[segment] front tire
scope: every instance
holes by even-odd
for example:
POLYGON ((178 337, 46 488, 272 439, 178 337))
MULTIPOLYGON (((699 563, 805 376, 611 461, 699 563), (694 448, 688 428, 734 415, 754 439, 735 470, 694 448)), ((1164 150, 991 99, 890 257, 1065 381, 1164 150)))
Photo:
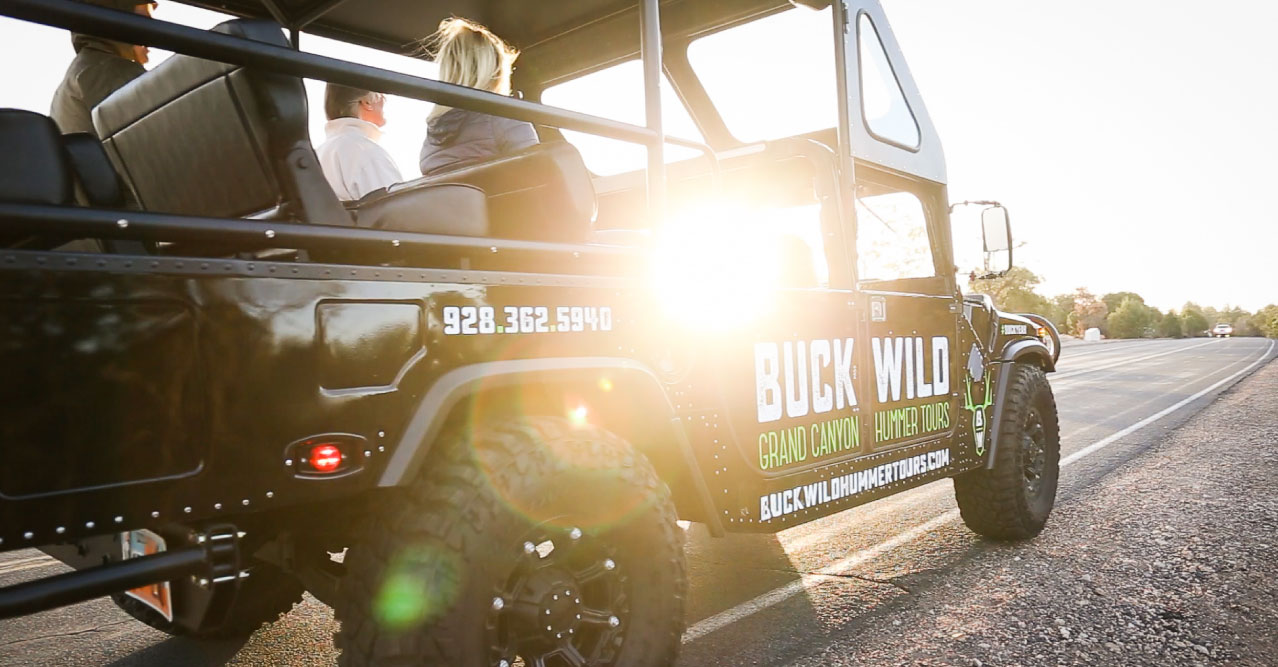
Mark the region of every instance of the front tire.
POLYGON ((602 429, 555 418, 541 417, 489 423, 445 442, 416 483, 372 515, 366 533, 349 550, 345 575, 334 608, 342 627, 336 638, 342 667, 425 665, 550 665, 640 666, 673 664, 680 645, 686 584, 682 531, 677 525, 669 491, 648 462, 622 439, 602 429))
POLYGON ((1051 388, 1042 369, 1034 365, 1015 363, 1009 378, 992 469, 981 468, 954 477, 954 487, 961 515, 966 525, 980 535, 1001 540, 1016 540, 1034 537, 1043 529, 1053 507, 1058 483, 1060 450, 1058 414, 1051 388))

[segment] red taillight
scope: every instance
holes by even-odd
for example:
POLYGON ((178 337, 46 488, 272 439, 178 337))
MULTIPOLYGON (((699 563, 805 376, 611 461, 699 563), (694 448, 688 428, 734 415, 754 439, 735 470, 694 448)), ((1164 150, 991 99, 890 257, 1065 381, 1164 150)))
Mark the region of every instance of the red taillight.
POLYGON ((310 451, 309 462, 312 467, 318 472, 323 473, 330 473, 335 471, 341 467, 342 463, 342 455, 341 451, 337 446, 330 444, 323 444, 312 447, 310 451))

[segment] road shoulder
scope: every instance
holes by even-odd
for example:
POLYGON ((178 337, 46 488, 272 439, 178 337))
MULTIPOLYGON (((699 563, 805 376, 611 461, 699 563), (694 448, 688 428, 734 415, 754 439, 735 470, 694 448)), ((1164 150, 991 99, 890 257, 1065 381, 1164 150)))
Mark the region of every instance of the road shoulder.
POLYGON ((878 616, 876 623, 807 657, 798 664, 1038 665, 1042 664, 1153 665, 1192 665, 1223 661, 1231 664, 1272 665, 1278 652, 1278 434, 1278 363, 1269 363, 1144 452, 1124 464, 1091 489, 1060 505, 1040 538, 1019 544, 991 546, 954 570, 922 576, 911 588, 915 592, 878 616))

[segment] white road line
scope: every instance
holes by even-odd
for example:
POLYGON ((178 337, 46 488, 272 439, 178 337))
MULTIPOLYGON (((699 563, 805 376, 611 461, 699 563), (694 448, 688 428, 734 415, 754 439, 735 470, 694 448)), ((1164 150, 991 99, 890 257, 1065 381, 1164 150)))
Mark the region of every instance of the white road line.
MULTIPOLYGON (((959 516, 958 509, 952 509, 926 522, 867 549, 861 550, 823 568, 814 575, 804 575, 799 579, 695 623, 685 631, 682 641, 688 643, 795 596, 823 579, 822 575, 828 576, 846 574, 850 569, 880 556, 946 524, 959 516)), ((1259 358, 1243 369, 1149 417, 1063 458, 1060 463, 1061 467, 1067 466, 1168 415, 1252 370, 1268 358, 1276 343, 1271 341, 1265 351, 1259 358)))
POLYGON ((1074 359, 1088 357, 1111 352, 1118 352, 1129 351, 1133 349, 1157 346, 1163 343, 1176 342, 1173 338, 1156 340, 1136 342, 1120 342, 1099 346, 1062 346, 1062 358, 1074 359))
POLYGON ((1057 373, 1049 377, 1054 383, 1075 376, 1107 369, 1177 353, 1213 344, 1215 340, 1210 340, 1205 342, 1158 353, 1130 359, 1123 359, 1107 364, 1103 364, 1095 367, 1057 373))
POLYGON ((1063 467, 1095 452, 1123 437, 1174 412, 1233 380, 1237 377, 1248 372, 1263 362, 1274 348, 1275 343, 1271 341, 1263 354, 1255 361, 1243 369, 1151 416, 1081 449, 1061 459, 1060 465, 1063 467))
POLYGON ((958 516, 958 510, 950 510, 924 523, 897 535, 875 546, 857 552, 818 570, 816 574, 805 574, 801 578, 720 613, 702 620, 686 630, 681 640, 685 643, 690 642, 794 596, 806 589, 809 581, 820 582, 824 577, 840 575, 863 563, 867 562, 940 527, 958 516))

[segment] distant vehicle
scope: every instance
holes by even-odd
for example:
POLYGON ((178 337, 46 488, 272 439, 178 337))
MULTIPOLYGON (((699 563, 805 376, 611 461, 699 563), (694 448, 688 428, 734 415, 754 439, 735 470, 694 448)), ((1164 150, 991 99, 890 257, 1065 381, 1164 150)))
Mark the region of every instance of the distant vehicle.
POLYGON ((1218 323, 1210 332, 1212 337, 1230 337, 1233 332, 1233 326, 1227 323, 1218 323))

